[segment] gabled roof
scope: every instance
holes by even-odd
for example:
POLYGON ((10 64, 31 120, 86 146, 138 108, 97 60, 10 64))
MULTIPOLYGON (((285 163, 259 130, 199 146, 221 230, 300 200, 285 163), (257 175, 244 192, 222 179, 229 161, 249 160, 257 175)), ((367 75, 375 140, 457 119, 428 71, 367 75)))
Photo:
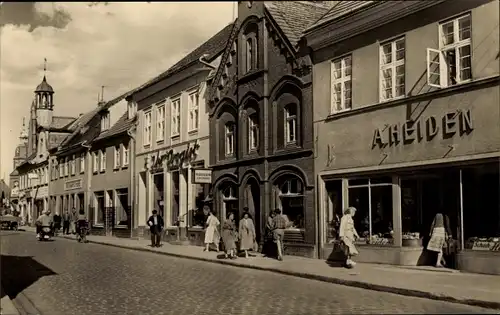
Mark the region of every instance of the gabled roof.
POLYGON ((265 1, 265 7, 270 14, 292 46, 296 49, 303 32, 306 28, 313 24, 324 15, 325 15, 334 4, 331 2, 340 2, 338 1, 324 1, 320 4, 309 1, 265 1))
POLYGON ((207 55, 206 60, 210 61, 214 59, 223 52, 226 43, 235 23, 231 23, 187 55, 167 70, 139 87, 134 92, 138 92, 172 75, 181 71, 189 66, 194 62, 197 62, 202 56, 207 55))
POLYGON ((66 130, 71 131, 72 124, 75 122, 76 118, 72 117, 58 116, 53 116, 51 125, 50 125, 48 129, 55 130, 66 130))
POLYGON ((101 133, 100 134, 95 140, 96 141, 102 140, 114 136, 127 132, 133 125, 135 121, 135 118, 129 119, 128 118, 128 112, 125 112, 111 128, 101 133))
POLYGON ((314 23, 306 28, 304 28, 304 32, 307 32, 311 30, 327 23, 350 13, 357 10, 367 6, 376 2, 377 1, 330 1, 332 4, 328 12, 321 17, 314 23))

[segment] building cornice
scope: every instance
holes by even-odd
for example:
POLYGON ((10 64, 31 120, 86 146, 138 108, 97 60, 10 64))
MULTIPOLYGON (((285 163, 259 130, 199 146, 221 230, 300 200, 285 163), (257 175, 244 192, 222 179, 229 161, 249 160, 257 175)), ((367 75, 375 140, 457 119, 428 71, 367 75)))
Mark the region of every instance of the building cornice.
POLYGON ((304 36, 307 42, 307 45, 315 51, 364 33, 381 26, 395 21, 423 10, 440 4, 449 0, 437 0, 433 1, 382 1, 353 13, 332 21, 316 29, 306 32, 304 36))

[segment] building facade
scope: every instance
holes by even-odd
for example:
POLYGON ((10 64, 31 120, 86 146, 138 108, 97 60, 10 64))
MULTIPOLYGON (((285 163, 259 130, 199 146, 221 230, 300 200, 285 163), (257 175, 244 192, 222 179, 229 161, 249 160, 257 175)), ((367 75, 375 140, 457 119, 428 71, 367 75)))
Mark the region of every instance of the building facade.
POLYGON ((11 191, 10 200, 13 207, 19 214, 24 219, 27 213, 21 212, 21 210, 25 211, 25 209, 21 209, 19 206, 20 181, 19 173, 17 167, 23 163, 27 159, 28 139, 28 131, 23 117, 23 125, 21 130, 19 139, 21 143, 16 147, 15 154, 13 160, 13 170, 9 176, 9 185, 12 189, 11 191))
POLYGON ((312 51, 314 84, 314 129, 317 157, 315 161, 321 257, 328 258, 336 241, 338 220, 346 207, 353 206, 358 209, 354 221, 359 235, 360 261, 406 265, 435 264, 435 256, 425 250, 435 214, 440 211, 449 217, 453 237, 459 244, 455 267, 467 271, 500 274, 500 232, 499 171, 500 159, 499 64, 499 0, 441 1, 407 3, 403 1, 347 1, 337 7, 305 32, 305 38, 312 51))
POLYGON ((209 138, 208 111, 205 105, 205 95, 207 91, 207 79, 217 66, 233 26, 232 23, 193 51, 164 73, 145 84, 128 97, 130 113, 137 111, 138 125, 136 130, 135 163, 134 172, 137 188, 136 194, 138 213, 136 228, 139 236, 149 236, 149 231, 145 223, 155 208, 164 219, 166 227, 164 238, 173 243, 184 243, 199 244, 203 243, 205 217, 202 211, 204 201, 211 191, 211 179, 209 169, 209 138))
POLYGON ((311 63, 308 56, 302 53, 298 36, 306 26, 311 24, 328 11, 326 6, 304 1, 290 2, 250 2, 238 2, 238 17, 235 28, 227 45, 218 70, 213 80, 209 97, 210 113, 210 165, 213 172, 213 189, 214 209, 222 221, 230 211, 234 213, 238 221, 247 206, 256 226, 258 242, 263 243, 265 224, 272 209, 280 209, 293 225, 285 233, 285 253, 311 257, 316 256, 316 227, 314 205, 314 158, 313 153, 311 63))
POLYGON ((74 130, 76 119, 72 117, 68 117, 54 116, 54 91, 44 76, 42 82, 37 87, 35 91, 35 98, 32 103, 29 123, 28 127, 27 158, 16 168, 19 178, 19 200, 20 212, 26 214, 25 219, 28 223, 32 223, 43 211, 49 209, 49 177, 51 166, 51 161, 49 158, 49 149, 56 147, 74 130))

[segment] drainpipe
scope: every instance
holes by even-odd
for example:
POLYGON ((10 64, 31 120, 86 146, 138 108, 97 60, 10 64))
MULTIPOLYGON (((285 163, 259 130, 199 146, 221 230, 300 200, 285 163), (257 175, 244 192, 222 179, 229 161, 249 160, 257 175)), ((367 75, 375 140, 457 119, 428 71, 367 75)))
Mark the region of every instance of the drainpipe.
MULTIPOLYGON (((86 167, 84 175, 88 177, 87 178, 86 185, 84 193, 85 202, 84 206, 85 212, 88 216, 86 216, 88 217, 90 222, 90 212, 89 205, 91 186, 91 181, 92 177, 91 166, 90 166, 92 162, 89 158, 88 152, 90 151, 91 145, 87 144, 87 140, 80 144, 86 151, 85 150, 86 167)), ((89 226, 92 226, 93 222, 93 220, 89 224, 89 226)))
POLYGON ((130 175, 130 185, 131 207, 131 212, 130 224, 131 228, 130 229, 130 237, 133 238, 134 236, 134 230, 138 221, 137 216, 138 215, 137 211, 136 202, 137 198, 135 198, 136 191, 135 187, 136 187, 135 165, 136 161, 135 157, 136 151, 136 129, 137 119, 136 121, 131 129, 127 130, 127 134, 130 138, 132 143, 129 146, 130 152, 129 153, 130 175))
POLYGON ((207 56, 208 58, 208 54, 205 54, 203 55, 199 58, 199 62, 208 67, 214 70, 217 68, 206 61, 204 60, 207 56))

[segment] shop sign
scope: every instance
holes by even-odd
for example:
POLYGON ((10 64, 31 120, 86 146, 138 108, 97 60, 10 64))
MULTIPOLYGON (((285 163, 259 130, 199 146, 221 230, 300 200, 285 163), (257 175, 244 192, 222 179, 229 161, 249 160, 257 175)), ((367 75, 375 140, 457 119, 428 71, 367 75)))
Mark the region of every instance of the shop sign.
POLYGON ((69 190, 80 189, 82 188, 82 179, 76 179, 74 180, 70 180, 65 182, 64 187, 65 190, 69 190))
POLYGON ((209 169, 193 169, 193 177, 194 175, 193 183, 198 184, 210 184, 212 181, 212 171, 209 169))
POLYGON ((439 135, 444 139, 450 138, 458 133, 460 136, 470 134, 473 129, 472 118, 470 109, 458 110, 447 113, 438 119, 434 116, 430 116, 425 119, 419 119, 415 121, 409 120, 403 123, 399 123, 392 125, 387 125, 383 128, 379 128, 375 129, 372 142, 372 149, 376 147, 383 148, 389 146, 395 146, 401 144, 409 144, 416 141, 420 142, 423 140, 430 141, 439 135))
POLYGON ((500 250, 500 241, 474 241, 472 248, 472 250, 487 251, 494 251, 499 252, 500 250))
POLYGON ((189 143, 187 148, 179 152, 175 152, 173 149, 163 152, 158 151, 156 155, 153 155, 145 158, 145 163, 144 167, 148 170, 161 170, 165 164, 168 169, 173 169, 181 167, 186 163, 190 163, 192 161, 196 159, 198 151, 200 147, 197 139, 193 144, 189 143))

